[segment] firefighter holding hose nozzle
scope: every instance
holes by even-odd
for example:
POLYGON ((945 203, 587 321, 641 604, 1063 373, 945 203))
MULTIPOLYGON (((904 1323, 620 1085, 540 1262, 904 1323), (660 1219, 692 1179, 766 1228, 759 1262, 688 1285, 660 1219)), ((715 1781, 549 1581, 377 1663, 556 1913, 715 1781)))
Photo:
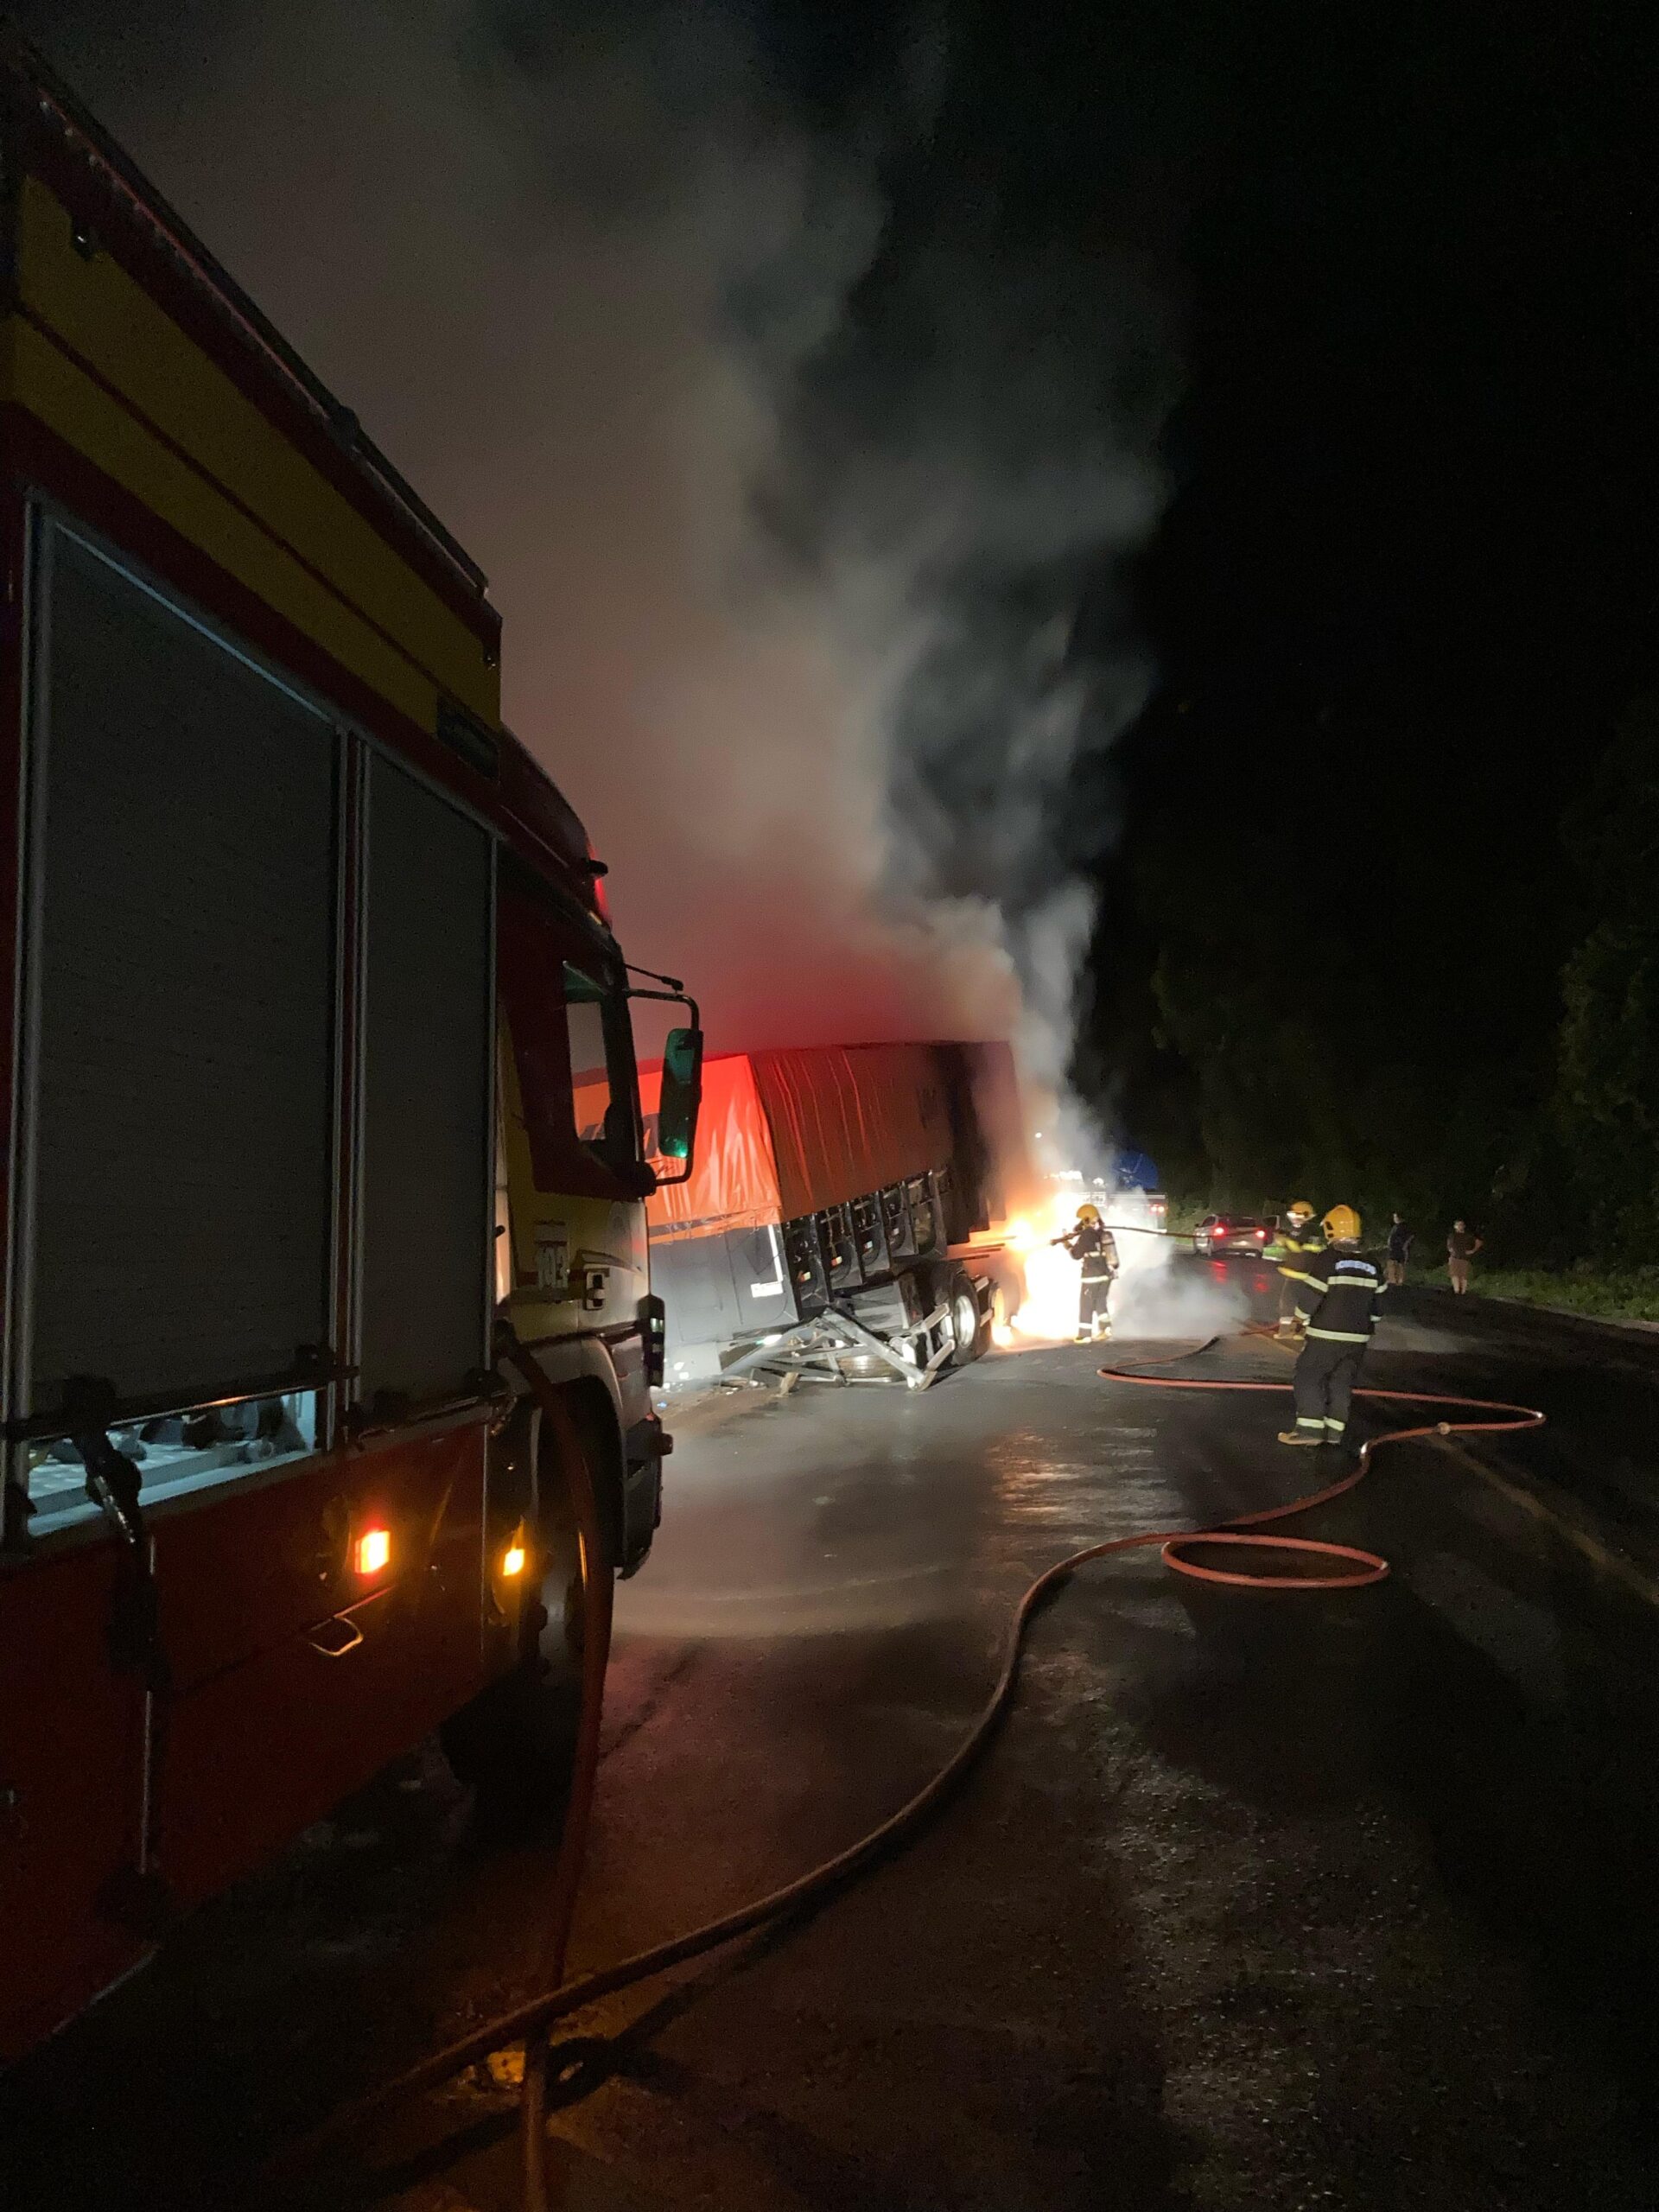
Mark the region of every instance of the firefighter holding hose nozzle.
POLYGON ((1328 1246, 1297 1275, 1297 1319, 1306 1332, 1294 1373, 1295 1427, 1278 1436, 1283 1445, 1341 1444, 1345 1435, 1353 1392, 1375 1324, 1377 1301, 1385 1287, 1376 1262, 1360 1252, 1361 1217, 1352 1207, 1338 1205, 1326 1214, 1321 1224, 1328 1246))
POLYGON ((1076 1225, 1064 1236, 1054 1240, 1081 1264, 1081 1275, 1077 1343, 1081 1343, 1110 1334, 1109 1293, 1119 1268, 1117 1249, 1111 1232, 1104 1227, 1098 1209, 1090 1203, 1078 1207, 1076 1225))

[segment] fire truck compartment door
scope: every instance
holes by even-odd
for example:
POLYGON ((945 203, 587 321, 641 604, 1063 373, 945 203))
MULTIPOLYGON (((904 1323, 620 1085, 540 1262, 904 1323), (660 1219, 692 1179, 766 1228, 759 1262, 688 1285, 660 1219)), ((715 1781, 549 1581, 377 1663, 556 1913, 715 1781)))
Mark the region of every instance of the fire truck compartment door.
POLYGON ((360 1389, 366 1401, 385 1389, 421 1402, 464 1392, 467 1374, 484 1364, 493 1267, 493 1140, 492 863, 487 837, 474 823, 384 758, 374 759, 369 781, 364 1088, 360 1389))
MULTIPOLYGON (((37 516, 34 542, 16 1297, 6 1317, 10 1409, 54 1414, 67 1376, 102 1376, 128 1401, 191 1396, 292 1372, 298 1345, 326 1338, 330 1291, 336 912, 336 734, 328 721, 207 626, 65 526, 37 516)), ((109 1637, 119 1555, 102 1530, 78 1541, 0 1574, 0 1617, 16 1694, 0 1700, 0 2052, 53 2026, 134 1960, 143 1945, 122 1915, 144 1853, 145 1684, 112 1662, 109 1637)))
POLYGON ((16 1411, 54 1411, 67 1376, 106 1376, 128 1402, 189 1396, 292 1372, 298 1345, 327 1340, 332 1191, 336 870, 335 734, 326 720, 215 635, 60 526, 42 524, 36 569, 37 683, 30 733, 32 782, 20 1298, 11 1349, 16 1411))

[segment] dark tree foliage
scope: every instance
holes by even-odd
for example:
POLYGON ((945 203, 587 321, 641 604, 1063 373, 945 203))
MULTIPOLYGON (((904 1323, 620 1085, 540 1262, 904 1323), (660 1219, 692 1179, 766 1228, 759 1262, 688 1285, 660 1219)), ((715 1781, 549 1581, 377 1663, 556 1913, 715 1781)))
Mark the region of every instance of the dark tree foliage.
POLYGON ((1595 1, 1580 11, 1402 7, 1348 21, 1291 8, 1238 12, 1217 30, 1228 73, 1197 168, 1186 238, 1188 390, 1166 438, 1173 496, 1138 587, 1165 683, 1119 755, 1122 848, 1100 872, 1103 902, 1078 1079, 1185 1194, 1258 1205, 1293 1195, 1406 1211, 1425 1229, 1461 1212, 1513 1257, 1659 1256, 1659 1042, 1654 870, 1659 823, 1654 709, 1618 720, 1659 671, 1658 167, 1650 157, 1650 12, 1595 1))
POLYGON ((1659 1252, 1659 696, 1648 695, 1630 709, 1589 792, 1567 822, 1567 842, 1597 918, 1566 963, 1557 1106, 1558 1126, 1592 1243, 1623 1261, 1649 1263, 1659 1252))

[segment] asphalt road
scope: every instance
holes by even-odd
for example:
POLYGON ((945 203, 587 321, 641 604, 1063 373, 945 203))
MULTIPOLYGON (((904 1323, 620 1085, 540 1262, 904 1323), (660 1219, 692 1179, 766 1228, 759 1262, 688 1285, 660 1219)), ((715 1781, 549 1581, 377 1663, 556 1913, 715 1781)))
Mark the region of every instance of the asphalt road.
MULTIPOLYGON (((1395 1572, 1376 1589, 1280 1599, 1196 1589, 1142 1553, 1080 1573, 1037 1626, 1017 1711, 984 1767, 921 1844, 802 1927, 584 2018, 555 2131, 562 2202, 574 2212, 695 2207, 733 2212, 1457 2206, 1459 2212, 1649 2212, 1659 2201, 1659 1945, 1657 1343, 1408 1295, 1380 1336, 1371 1380, 1520 1398, 1551 1413, 1548 1433, 1476 1447, 1405 1446, 1306 1531, 1383 1551, 1395 1572)), ((1154 1392, 1100 1381, 1088 1350, 1000 1354, 919 1397, 887 1388, 713 1401, 683 1413, 658 1551, 622 1594, 594 1847, 573 1964, 596 1965, 738 1903, 844 1845, 898 1804, 946 1754, 988 1689, 1010 1602, 1042 1565, 1104 1535, 1239 1513, 1313 1486, 1315 1455, 1276 1447, 1280 1401, 1154 1392)), ((8 2206, 233 2205, 257 2151, 524 1991, 551 1853, 476 1844, 463 1800, 431 1753, 412 1761, 186 1929, 162 1959, 13 2076, 0 2096, 0 2164, 8 2206)), ((427 2102, 298 2202, 501 2212, 514 2203, 511 2097, 486 2076, 427 2102)), ((1260 1339, 1235 1338, 1177 1371, 1284 1378, 1289 1362, 1260 1339)))

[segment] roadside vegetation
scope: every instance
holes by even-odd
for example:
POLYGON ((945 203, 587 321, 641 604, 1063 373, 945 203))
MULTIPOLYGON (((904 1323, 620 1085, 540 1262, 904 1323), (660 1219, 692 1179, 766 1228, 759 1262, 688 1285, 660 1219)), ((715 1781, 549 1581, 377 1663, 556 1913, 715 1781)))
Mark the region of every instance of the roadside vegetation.
MULTIPOLYGON (((1471 1295, 1510 1300, 1607 1319, 1659 1321, 1659 1267, 1649 1266, 1635 1268, 1599 1268, 1585 1262, 1560 1272, 1541 1268, 1484 1268, 1478 1257, 1471 1270, 1471 1295)), ((1413 1268, 1408 1276, 1408 1287, 1447 1289, 1443 1269, 1437 1274, 1426 1268, 1413 1268)))
MULTIPOLYGON (((1307 868, 1262 867, 1244 895, 1176 806, 1142 834, 1135 867, 1105 884, 1103 927, 1115 957, 1103 964, 1075 1071, 1081 1089, 1110 1103, 1103 1117, 1160 1161, 1177 1223, 1176 1192, 1260 1215, 1281 1211, 1292 1197, 1357 1205, 1376 1243, 1397 1208, 1415 1233, 1416 1280, 1438 1281, 1446 1230, 1460 1217, 1484 1243, 1473 1289, 1609 1317, 1659 1319, 1659 692, 1633 698, 1605 735, 1587 727, 1546 790, 1513 775, 1485 785, 1486 831, 1451 849, 1415 818, 1390 812, 1419 788, 1402 771, 1371 789, 1372 743, 1351 747, 1363 784, 1331 817, 1368 822, 1363 899, 1323 900, 1311 929, 1307 868), (1537 853, 1523 887, 1516 880, 1516 855, 1537 853)), ((1131 791, 1185 756, 1173 742, 1129 759, 1131 791)), ((1266 820, 1298 820, 1294 787, 1268 806, 1265 783, 1251 805, 1266 820)), ((1253 776, 1271 782, 1285 764, 1241 745, 1253 776)), ((1461 755, 1448 747, 1446 776, 1463 773, 1461 755)), ((1213 811, 1229 820, 1230 792, 1220 791, 1213 811)))

